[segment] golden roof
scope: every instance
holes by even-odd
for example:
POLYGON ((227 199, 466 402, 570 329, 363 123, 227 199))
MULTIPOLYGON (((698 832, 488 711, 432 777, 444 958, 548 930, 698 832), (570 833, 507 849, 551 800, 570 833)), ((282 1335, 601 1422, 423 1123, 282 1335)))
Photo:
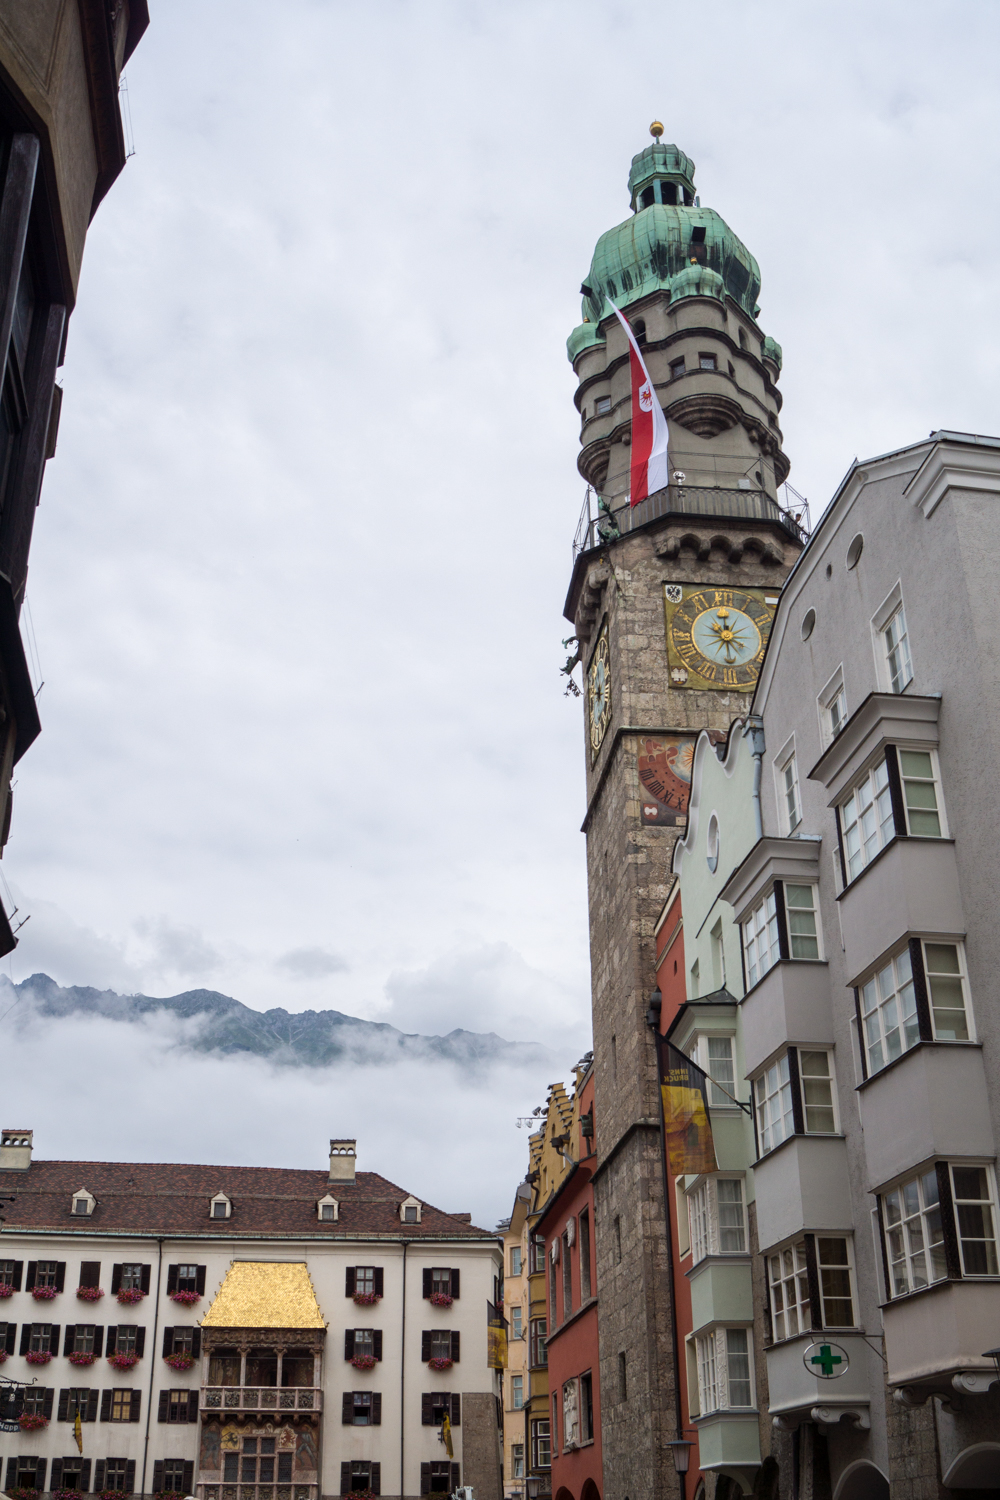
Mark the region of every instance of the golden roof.
POLYGON ((277 1263, 233 1261, 216 1296, 201 1323, 203 1327, 294 1329, 320 1329, 326 1326, 318 1304, 306 1263, 277 1263))

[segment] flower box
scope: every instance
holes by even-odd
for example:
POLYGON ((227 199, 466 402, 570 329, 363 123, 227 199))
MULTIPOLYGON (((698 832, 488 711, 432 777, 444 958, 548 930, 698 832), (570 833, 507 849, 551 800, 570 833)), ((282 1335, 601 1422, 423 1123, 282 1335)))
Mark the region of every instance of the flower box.
POLYGON ((170 1294, 170 1299, 180 1304, 187 1306, 191 1306, 201 1300, 201 1295, 195 1291, 187 1290, 179 1290, 170 1294))
POLYGON ((110 1489, 106 1489, 100 1492, 99 1500, 123 1500, 123 1492, 119 1490, 110 1489))
POLYGON ((13 1500, 37 1500, 41 1492, 36 1489, 24 1486, 16 1486, 10 1487, 4 1493, 13 1500))
POLYGON ((122 1370, 127 1370, 132 1368, 137 1362, 137 1356, 133 1353, 116 1353, 108 1357, 108 1361, 115 1369, 122 1370))
POLYGON ((94 1363, 96 1355, 92 1352, 78 1351, 72 1351, 68 1357, 71 1364, 78 1366, 88 1366, 94 1363))
POLYGON ((429 1300, 432 1306, 443 1308, 450 1308, 453 1304, 453 1299, 450 1294, 441 1292, 435 1292, 430 1295, 429 1300))
POLYGON ((444 1371, 450 1369, 453 1363, 452 1358, 442 1357, 433 1357, 427 1362, 429 1368, 436 1371, 444 1371))
POLYGON ((91 1287, 79 1286, 76 1291, 76 1295, 79 1300, 87 1302, 95 1302, 104 1296, 104 1289, 97 1287, 91 1287))
POLYGON ((58 1294, 57 1289, 53 1286, 36 1286, 31 1289, 31 1294, 35 1300, 42 1301, 46 1301, 54 1299, 58 1294))
POLYGON ((362 1370, 369 1370, 373 1369, 377 1362, 373 1355, 356 1354, 352 1357, 350 1362, 355 1369, 362 1370))
POLYGON ((121 1287, 117 1293, 117 1299, 120 1304, 129 1305, 139 1303, 147 1294, 138 1288, 127 1288, 121 1287))
POLYGON ((189 1371, 194 1365, 195 1361, 192 1354, 181 1351, 165 1356, 165 1362, 173 1369, 179 1371, 189 1371))
POLYGON ((25 1356, 27 1362, 36 1365, 42 1365, 46 1364, 51 1360, 52 1356, 49 1351, 28 1351, 25 1356))
MULTIPOLYGON (((8 1298, 13 1295, 14 1289, 13 1284, 6 1282, 0 1282, 0 1299, 8 1298)), ((7 1493, 13 1493, 12 1490, 7 1493)))
POLYGON ((49 1424, 49 1419, 38 1413, 22 1413, 18 1419, 18 1424, 22 1432, 32 1432, 46 1428, 49 1424))
POLYGON ((373 1292, 354 1292, 353 1297, 354 1303, 359 1306, 372 1306, 377 1304, 381 1300, 381 1295, 373 1292))
POLYGON ((78 1490, 62 1489, 55 1489, 50 1492, 52 1500, 79 1500, 79 1496, 80 1492, 78 1490))

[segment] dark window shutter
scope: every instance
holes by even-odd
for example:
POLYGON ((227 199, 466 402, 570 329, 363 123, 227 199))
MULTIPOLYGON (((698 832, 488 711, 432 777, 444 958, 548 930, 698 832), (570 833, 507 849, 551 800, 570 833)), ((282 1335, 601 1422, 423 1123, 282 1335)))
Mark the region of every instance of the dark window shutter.
POLYGON ((888 745, 885 751, 886 768, 895 835, 899 837, 907 837, 907 828, 902 788, 896 746, 888 745))
POLYGON ((911 938, 908 945, 911 964, 915 1004, 918 1022, 920 1040, 929 1041, 933 1038, 932 1022, 923 959, 922 944, 920 938, 911 938))
POLYGON ((371 1413, 372 1425, 381 1425, 381 1415, 382 1397, 380 1392, 373 1392, 372 1399, 371 1413))
POLYGON ((100 1274, 100 1262, 91 1262, 83 1261, 81 1265, 79 1286, 95 1288, 99 1286, 100 1274))
POLYGON ((198 1405, 199 1399, 197 1390, 190 1390, 188 1398, 188 1423, 196 1423, 198 1419, 198 1405))
POLYGON ((99 1493, 103 1490, 105 1483, 106 1460, 102 1459, 98 1459, 95 1463, 94 1478, 94 1492, 99 1493))
POLYGON ((431 1471, 431 1467, 429 1462, 421 1462, 420 1469, 420 1492, 421 1496, 430 1495, 431 1471))
POLYGON ((42 1415, 47 1419, 51 1419, 53 1406, 53 1401, 55 1393, 54 1388, 46 1388, 43 1400, 43 1410, 42 1415))
POLYGON ((177 1290, 178 1265, 168 1265, 167 1292, 168 1296, 177 1290))
POLYGON ((354 1295, 356 1288, 356 1267, 348 1266, 346 1269, 346 1274, 345 1295, 349 1297, 354 1295))
POLYGON ((370 1482, 369 1486, 376 1496, 381 1496, 380 1462, 375 1461, 370 1464, 370 1482))
POLYGON ((807 1276, 812 1324, 813 1329, 821 1329, 823 1325, 822 1316, 822 1306, 814 1234, 805 1234, 804 1240, 807 1276))
MULTIPOLYGON (((797 1047, 790 1047, 787 1049, 793 1121, 793 1130, 795 1134, 804 1134, 805 1130, 797 1047)), ((816 1323, 816 1327, 822 1326, 816 1323)))
POLYGON ((108 1357, 112 1356, 116 1351, 117 1333, 117 1325, 108 1326, 107 1334, 106 1353, 108 1357))
POLYGON ((51 1486, 53 1490, 61 1488, 62 1478, 63 1460, 60 1458, 53 1458, 51 1465, 51 1486))
POLYGON ((57 1421, 62 1422, 68 1421, 69 1389, 60 1389, 57 1411, 57 1421))
POLYGON ((432 1278, 432 1272, 430 1268, 424 1268, 423 1273, 423 1289, 422 1293, 424 1300, 431 1296, 433 1287, 432 1278))
POLYGON ((149 1294, 151 1286, 151 1265, 145 1263, 141 1268, 141 1289, 144 1294, 149 1294))
POLYGON ((454 1329, 451 1334, 451 1357, 454 1362, 459 1362, 460 1358, 460 1332, 454 1329))
POLYGON ((196 1289, 199 1295, 204 1295, 206 1279, 206 1267, 200 1264, 197 1268, 197 1276, 196 1289))
POLYGON ((141 1390, 132 1390, 130 1401, 130 1415, 129 1420, 133 1423, 137 1423, 140 1421, 141 1399, 141 1390))
POLYGON ((454 1300, 460 1298, 460 1271, 457 1269, 452 1269, 450 1274, 451 1280, 451 1295, 454 1300))
POLYGON ((91 1389, 88 1393, 86 1420, 89 1422, 96 1422, 98 1414, 99 1391, 96 1389, 91 1389))
POLYGON ((101 1397, 100 1420, 103 1422, 109 1421, 111 1416, 112 1398, 112 1390, 103 1390, 101 1397))
POLYGON ((376 1360, 381 1361, 382 1357, 382 1330, 373 1330, 373 1352, 376 1360))
POLYGON ((354 1351, 354 1330, 349 1328, 345 1330, 345 1347, 344 1354, 345 1360, 349 1360, 353 1357, 354 1351))
POLYGON ((775 880, 773 888, 773 893, 775 900, 775 911, 777 924, 779 955, 780 960, 789 962, 790 954, 783 881, 775 880))
POLYGON ((27 1272, 25 1283, 25 1290, 29 1291, 34 1288, 37 1271, 37 1262, 28 1261, 27 1272))
MULTIPOLYGON (((44 1491, 45 1487, 45 1478, 47 1463, 46 1459, 41 1459, 36 1463, 35 1480, 35 1487, 40 1491, 44 1491)), ((53 1466, 53 1472, 55 1469, 55 1460, 53 1466)))
MULTIPOLYGON (((64 1332, 63 1355, 67 1356, 72 1352, 75 1340, 76 1325, 66 1325, 64 1332)), ((53 1352, 58 1353, 58 1349, 53 1352)))
POLYGON ((433 1425, 432 1395, 428 1391, 421 1394, 421 1417, 422 1425, 428 1426, 433 1425))
POLYGON ((129 1494, 134 1493, 135 1475, 136 1465, 135 1460, 129 1459, 126 1464, 126 1469, 124 1493, 129 1494))
POLYGON ((120 1288, 122 1275, 122 1268, 121 1264, 113 1264, 111 1287, 111 1294, 116 1295, 120 1288))
POLYGON ((163 1335, 162 1356, 166 1357, 173 1353, 173 1327, 165 1327, 163 1335))
POLYGON ((186 1494, 191 1494, 193 1490, 193 1485, 194 1463, 192 1459, 184 1462, 183 1477, 183 1483, 186 1494))
POLYGON ((59 1345, 60 1325, 51 1324, 50 1327, 49 1350, 54 1355, 58 1355, 59 1345))
POLYGON ((194 1358, 199 1358, 201 1354, 201 1329, 196 1327, 193 1331, 191 1353, 194 1358))
POLYGON ((949 1167, 947 1162, 937 1161, 935 1165, 939 1195, 941 1218, 945 1250, 948 1279, 959 1279, 962 1274, 949 1167))
POLYGON ((834 807, 837 835, 837 845, 843 888, 848 885, 848 878, 846 858, 842 829, 841 810, 839 805, 834 807))
POLYGON ((20 1355, 25 1355, 29 1349, 31 1334, 31 1323, 26 1323, 22 1325, 21 1339, 19 1350, 20 1355))
POLYGON ((20 1291, 22 1278, 23 1266, 23 1261, 17 1261, 14 1264, 13 1285, 14 1291, 20 1291))
POLYGON ((451 1465, 451 1474, 452 1490, 457 1489, 460 1485, 461 1481, 460 1476, 460 1464, 453 1462, 451 1465))
POLYGON ((426 1363, 431 1357, 431 1334, 429 1330, 423 1330, 421 1334, 421 1360, 426 1363))
POLYGON ((81 1492, 87 1492, 90 1488, 91 1460, 88 1458, 82 1460, 80 1486, 81 1492))
POLYGON ((168 1391, 164 1390, 159 1393, 158 1404, 157 1421, 160 1423, 166 1423, 168 1419, 168 1409, 169 1395, 168 1391))
POLYGON ((94 1351, 95 1357, 100 1357, 102 1353, 103 1337, 103 1326, 95 1326, 94 1333, 94 1351))
POLYGON ((342 1398, 342 1425, 354 1425, 354 1399, 352 1391, 344 1391, 342 1398))
POLYGON ((13 1355, 15 1351, 16 1327, 16 1323, 12 1323, 7 1324, 5 1349, 8 1355, 13 1355))
POLYGON ((345 1496, 349 1494, 351 1489, 351 1465, 349 1461, 341 1461, 340 1495, 345 1496))
POLYGON ((145 1336, 145 1326, 139 1326, 136 1332, 136 1338, 135 1351, 138 1358, 144 1356, 145 1336))
POLYGON ((164 1460, 155 1460, 153 1468, 153 1483, 152 1487, 154 1495, 163 1491, 164 1464, 164 1460))
POLYGON ((374 1281, 374 1286, 375 1294, 380 1297, 384 1295, 384 1273, 382 1267, 375 1268, 374 1281))
POLYGON ((853 990, 855 1011, 857 1026, 862 1074, 863 1079, 867 1080, 868 1074, 866 1035, 862 1016, 860 1000, 860 989, 856 986, 853 990))
POLYGON ((65 1277, 66 1263, 58 1261, 56 1271, 56 1290, 60 1293, 64 1291, 65 1285, 65 1277))
POLYGON ((457 1393, 451 1393, 451 1426, 456 1427, 461 1425, 461 1395, 457 1393))

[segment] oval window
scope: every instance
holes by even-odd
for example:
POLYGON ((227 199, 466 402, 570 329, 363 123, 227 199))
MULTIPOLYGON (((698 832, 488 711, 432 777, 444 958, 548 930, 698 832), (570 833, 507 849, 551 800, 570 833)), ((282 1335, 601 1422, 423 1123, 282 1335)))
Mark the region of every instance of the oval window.
POLYGON ((714 873, 718 867, 720 840, 718 817, 713 813, 709 821, 707 841, 707 861, 710 872, 714 873))
POLYGON ((815 627, 816 619, 816 613, 814 609, 810 608, 803 618, 801 625, 801 637, 803 641, 808 640, 812 634, 815 627))
POLYGON ((862 534, 858 533, 851 542, 848 548, 846 558, 846 565, 849 570, 855 568, 862 554, 864 543, 864 538, 862 534))

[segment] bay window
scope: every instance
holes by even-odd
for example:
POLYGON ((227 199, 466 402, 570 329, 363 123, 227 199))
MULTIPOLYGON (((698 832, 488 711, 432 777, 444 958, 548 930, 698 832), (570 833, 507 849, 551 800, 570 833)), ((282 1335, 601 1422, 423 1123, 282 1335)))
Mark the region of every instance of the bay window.
POLYGON ((748 988, 753 987, 779 960, 778 922, 775 892, 772 890, 754 909, 742 926, 744 953, 748 988))
POLYGON ((754 1083, 756 1114, 761 1155, 768 1152, 794 1133, 792 1094, 788 1052, 786 1052, 769 1067, 754 1083))
POLYGON ((846 1236, 815 1235, 810 1233, 766 1256, 773 1336, 777 1342, 820 1329, 856 1327, 850 1239, 846 1236))
POLYGON ((745 1254, 747 1245, 744 1191, 742 1178, 714 1177, 705 1180, 688 1195, 688 1202, 692 1263, 696 1264, 708 1255, 745 1254))
POLYGON ((884 758, 866 773, 840 808, 840 821, 847 880, 852 881, 896 835, 887 765, 884 758))
POLYGON ((838 1129, 832 1055, 829 1049, 790 1047, 752 1082, 760 1154, 764 1155, 794 1134, 834 1134, 838 1129))
POLYGON ((932 1167, 929 1171, 899 1184, 884 1195, 882 1200, 887 1254, 890 1270, 890 1297, 897 1297, 944 1278, 948 1275, 945 1251, 939 1180, 936 1169, 932 1167))
POLYGON ((866 1075, 874 1074, 921 1041, 958 1042, 970 1040, 971 1028, 963 944, 943 943, 912 938, 857 990, 858 1019, 864 1046, 866 1075))
POLYGON ((753 1409, 754 1399, 749 1331, 744 1327, 716 1329, 695 1339, 698 1379, 699 1413, 703 1416, 716 1411, 735 1409, 753 1409))

